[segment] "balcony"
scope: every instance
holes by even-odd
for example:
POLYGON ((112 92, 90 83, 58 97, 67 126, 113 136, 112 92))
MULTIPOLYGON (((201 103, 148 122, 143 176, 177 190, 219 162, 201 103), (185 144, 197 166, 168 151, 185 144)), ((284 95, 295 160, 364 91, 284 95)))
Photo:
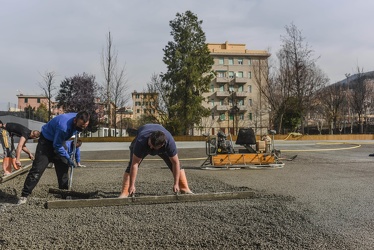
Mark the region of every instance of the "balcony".
POLYGON ((247 111, 247 107, 243 105, 236 106, 239 108, 239 111, 243 112, 247 111))
POLYGON ((244 84, 248 82, 248 78, 240 77, 235 77, 235 83, 239 83, 244 84))
POLYGON ((217 91, 216 93, 216 97, 224 97, 222 98, 227 97, 230 95, 228 91, 217 91))
POLYGON ((217 111, 226 111, 230 109, 229 105, 217 105, 216 108, 217 111))
POLYGON ((232 80, 227 77, 217 77, 216 80, 217 83, 224 83, 231 82, 229 81, 232 80))
POLYGON ((242 98, 247 97, 248 96, 248 92, 246 91, 243 91, 239 92, 235 92, 235 97, 242 98))

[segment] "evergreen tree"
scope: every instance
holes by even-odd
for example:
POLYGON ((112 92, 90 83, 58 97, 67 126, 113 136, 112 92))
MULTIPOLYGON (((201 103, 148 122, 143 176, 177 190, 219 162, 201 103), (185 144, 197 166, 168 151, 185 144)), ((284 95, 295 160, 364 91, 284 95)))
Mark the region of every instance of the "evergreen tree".
POLYGON ((206 43, 206 37, 201 27, 202 21, 198 20, 197 16, 190 11, 187 11, 183 14, 177 13, 175 19, 170 21, 171 33, 174 41, 169 41, 166 47, 163 49, 164 53, 163 61, 167 66, 167 72, 161 75, 162 80, 166 83, 164 90, 167 96, 168 120, 166 126, 173 134, 180 135, 184 135, 188 134, 195 124, 199 124, 202 117, 209 116, 210 110, 202 106, 203 97, 202 93, 209 91, 209 85, 214 76, 211 72, 214 59, 210 56, 210 52, 206 43))
POLYGON ((35 113, 36 117, 38 117, 40 121, 47 122, 49 121, 49 112, 47 106, 45 104, 41 103, 39 107, 37 108, 35 113))

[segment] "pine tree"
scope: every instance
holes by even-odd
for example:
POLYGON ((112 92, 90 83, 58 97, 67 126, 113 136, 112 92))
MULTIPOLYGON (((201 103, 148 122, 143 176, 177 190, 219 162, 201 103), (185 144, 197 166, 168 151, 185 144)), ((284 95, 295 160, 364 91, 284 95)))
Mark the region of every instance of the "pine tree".
POLYGON ((174 41, 169 41, 166 47, 163 49, 164 53, 163 61, 167 66, 167 72, 161 75, 163 81, 166 83, 165 88, 167 95, 168 117, 168 124, 164 124, 174 135, 184 135, 188 134, 195 124, 199 124, 202 117, 207 117, 210 113, 209 109, 202 106, 203 97, 202 93, 209 91, 209 85, 214 76, 211 72, 214 59, 210 56, 210 52, 206 43, 206 37, 201 27, 202 21, 198 20, 197 16, 190 11, 187 11, 183 14, 177 13, 175 19, 170 21, 171 33, 174 41))

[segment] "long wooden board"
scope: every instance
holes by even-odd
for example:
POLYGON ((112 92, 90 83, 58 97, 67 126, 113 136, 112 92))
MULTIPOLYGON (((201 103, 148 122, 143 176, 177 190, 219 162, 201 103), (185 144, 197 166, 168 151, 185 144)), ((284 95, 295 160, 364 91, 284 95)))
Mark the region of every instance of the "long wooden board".
POLYGON ((84 199, 87 199, 92 197, 98 195, 98 191, 86 193, 76 191, 72 190, 66 190, 53 188, 49 188, 49 193, 54 194, 58 194, 66 197, 67 196, 76 197, 84 199))
POLYGON ((45 208, 50 209, 72 208, 85 207, 93 207, 114 206, 137 205, 161 204, 170 203, 188 202, 209 201, 223 200, 238 199, 243 199, 253 197, 255 193, 251 191, 243 191, 239 192, 231 192, 211 193, 193 194, 175 195, 153 196, 134 197, 124 198, 113 198, 91 199, 63 200, 46 201, 45 208))
POLYGON ((12 173, 6 176, 4 176, 0 177, 0 183, 3 183, 12 179, 30 170, 32 166, 32 164, 31 164, 24 166, 17 170, 12 172, 12 173))

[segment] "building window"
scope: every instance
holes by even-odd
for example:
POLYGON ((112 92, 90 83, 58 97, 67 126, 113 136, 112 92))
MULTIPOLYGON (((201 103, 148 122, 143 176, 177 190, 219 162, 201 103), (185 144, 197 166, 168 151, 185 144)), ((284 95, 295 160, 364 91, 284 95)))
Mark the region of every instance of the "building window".
POLYGON ((252 120, 252 113, 249 113, 249 117, 248 115, 249 120, 253 121, 252 120))
POLYGON ((252 106, 252 99, 248 99, 248 102, 249 106, 252 106))
POLYGON ((24 101, 24 103, 28 103, 28 98, 25 98, 24 101))
POLYGON ((230 92, 234 91, 234 86, 233 85, 229 85, 229 90, 230 92))
POLYGON ((214 99, 211 99, 211 106, 214 107, 215 103, 214 99))
POLYGON ((225 119, 225 114, 223 113, 222 112, 219 116, 221 121, 224 121, 225 119))
POLYGON ((234 65, 234 59, 233 58, 229 58, 229 65, 234 65))
POLYGON ((248 78, 251 79, 251 72, 248 72, 248 78))
POLYGON ((229 118, 231 122, 234 118, 234 115, 231 115, 230 113, 229 118))
POLYGON ((225 73, 227 72, 223 71, 217 71, 217 77, 225 77, 225 73))
POLYGON ((230 71, 229 74, 229 78, 234 78, 235 73, 232 71, 230 71))
POLYGON ((214 92, 214 84, 211 84, 210 87, 211 92, 214 92))
POLYGON ((140 97, 140 94, 136 94, 135 97, 137 99, 141 98, 140 97))
POLYGON ((37 98, 37 103, 40 103, 40 98, 37 98))
POLYGON ((224 65, 224 58, 220 58, 218 59, 219 61, 219 65, 224 65))
POLYGON ((238 72, 237 73, 237 77, 242 78, 243 78, 243 73, 244 72, 240 71, 238 72))
POLYGON ((219 88, 219 91, 222 92, 224 91, 224 84, 221 84, 219 88))
POLYGON ((251 65, 251 59, 248 59, 248 65, 251 65))
POLYGON ((224 105, 224 100, 220 99, 222 100, 219 101, 220 105, 224 105))
POLYGON ((238 63, 239 65, 243 65, 243 59, 238 59, 238 63))
POLYGON ((138 109, 135 111, 139 114, 140 113, 140 109, 138 109))
POLYGON ((240 106, 244 106, 244 100, 242 99, 240 100, 238 100, 238 105, 240 106))
POLYGON ((239 114, 239 118, 240 120, 244 120, 244 114, 239 114))
POLYGON ((239 86, 238 87, 238 92, 243 92, 244 91, 244 87, 245 86, 241 85, 239 86))
POLYGON ((252 93, 252 86, 250 85, 248 85, 248 92, 251 93, 252 93))

